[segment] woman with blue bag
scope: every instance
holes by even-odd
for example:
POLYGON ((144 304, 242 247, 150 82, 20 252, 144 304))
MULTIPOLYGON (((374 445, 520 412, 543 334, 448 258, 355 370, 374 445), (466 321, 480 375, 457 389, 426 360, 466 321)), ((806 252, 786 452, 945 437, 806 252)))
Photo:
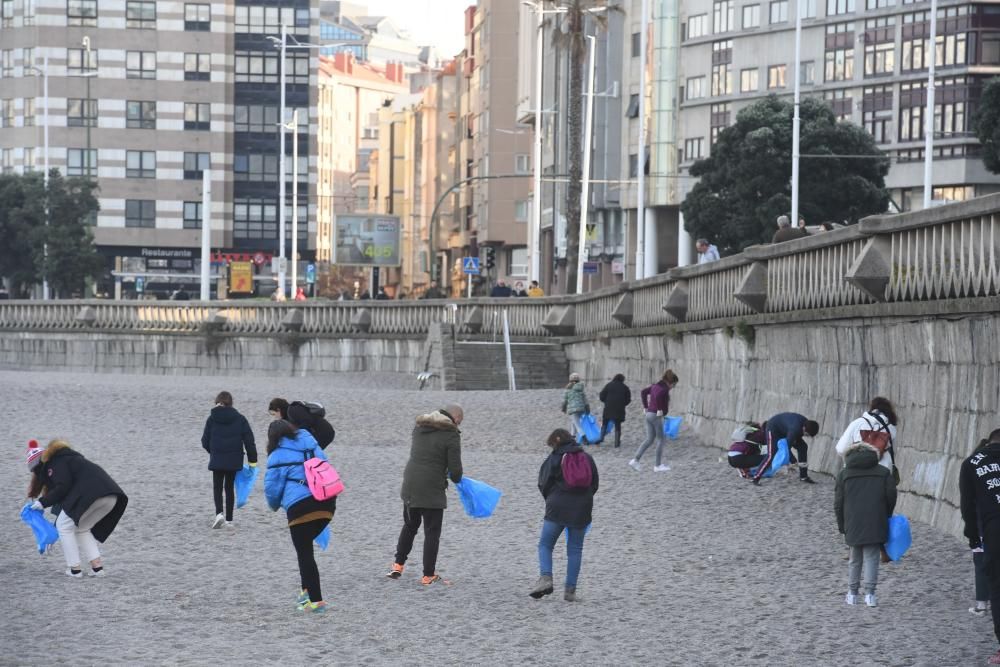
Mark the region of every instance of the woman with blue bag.
POLYGON ((579 374, 574 372, 570 374, 568 383, 564 392, 564 399, 561 410, 570 417, 570 432, 574 438, 586 434, 582 422, 584 416, 590 413, 586 395, 584 383, 582 382, 579 374))
POLYGON ((264 487, 266 500, 272 511, 285 510, 292 542, 297 556, 301 587, 297 602, 297 609, 304 612, 321 613, 326 611, 327 603, 323 600, 318 567, 314 558, 313 542, 329 524, 336 510, 336 497, 317 501, 306 482, 305 461, 315 457, 326 461, 327 457, 313 436, 304 429, 299 429, 285 420, 276 420, 269 425, 267 451, 268 456, 264 487))
POLYGON ((582 562, 583 544, 586 531, 592 520, 593 498, 599 487, 598 469, 592 457, 577 444, 570 433, 564 429, 555 429, 546 440, 552 451, 540 467, 538 485, 545 502, 545 514, 538 546, 540 576, 529 596, 538 599, 554 592, 552 556, 555 544, 562 533, 567 531, 567 571, 565 580, 564 601, 576 601, 576 587, 582 562))

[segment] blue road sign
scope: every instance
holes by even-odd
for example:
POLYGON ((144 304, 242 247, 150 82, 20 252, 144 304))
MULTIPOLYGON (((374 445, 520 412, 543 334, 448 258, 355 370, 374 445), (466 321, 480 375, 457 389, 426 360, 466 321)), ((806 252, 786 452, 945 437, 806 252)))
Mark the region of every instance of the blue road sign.
POLYGON ((316 265, 311 263, 306 265, 306 281, 308 284, 312 284, 316 282, 316 265))
POLYGON ((583 274, 598 274, 598 262, 584 262, 583 267, 583 274))
POLYGON ((480 259, 477 257, 465 257, 463 260, 463 273, 471 275, 480 275, 480 259))

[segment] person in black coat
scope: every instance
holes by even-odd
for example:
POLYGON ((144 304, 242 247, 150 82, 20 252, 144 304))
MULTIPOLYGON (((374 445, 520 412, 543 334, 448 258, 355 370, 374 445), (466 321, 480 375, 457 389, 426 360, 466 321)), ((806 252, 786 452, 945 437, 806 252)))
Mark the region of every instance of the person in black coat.
POLYGON ((106 541, 119 522, 127 505, 128 497, 102 468, 71 449, 64 440, 52 440, 42 454, 33 459, 29 451, 29 465, 34 477, 28 496, 36 499, 32 505, 33 509, 51 508, 57 515, 56 525, 67 566, 66 575, 82 579, 81 550, 92 568, 88 576, 104 577, 105 572, 97 543, 106 541))
POLYGON ((592 457, 577 444, 570 433, 564 429, 555 429, 546 440, 552 451, 540 467, 538 485, 545 500, 545 514, 538 548, 540 577, 530 596, 537 599, 553 592, 552 561, 553 549, 560 535, 565 531, 567 535, 567 554, 568 558, 564 597, 566 601, 576 601, 576 587, 582 559, 584 537, 592 521, 593 497, 599 487, 598 469, 592 457), (589 471, 589 482, 584 486, 579 485, 580 465, 588 466, 583 468, 584 481, 589 471))
POLYGON ((236 474, 243 468, 244 450, 250 467, 255 467, 258 460, 254 437, 247 419, 232 407, 233 400, 230 392, 224 391, 218 394, 215 400, 215 406, 206 422, 202 438, 202 446, 210 455, 208 467, 213 473, 213 490, 216 514, 212 528, 232 527, 235 493, 234 486, 236 474), (225 513, 223 515, 223 488, 226 494, 225 513))
POLYGON ((602 440, 607 433, 610 420, 614 422, 615 440, 615 448, 620 447, 621 435, 621 427, 626 415, 626 407, 631 401, 631 393, 629 388, 625 383, 625 376, 619 373, 600 391, 599 398, 604 404, 602 419, 602 440))

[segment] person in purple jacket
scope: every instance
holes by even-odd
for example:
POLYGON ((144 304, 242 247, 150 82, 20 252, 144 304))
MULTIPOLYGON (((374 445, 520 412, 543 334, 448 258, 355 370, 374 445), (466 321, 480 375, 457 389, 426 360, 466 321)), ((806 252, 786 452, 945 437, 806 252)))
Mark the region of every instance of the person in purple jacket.
POLYGON ((637 471, 641 470, 640 458, 656 439, 658 441, 654 470, 656 472, 665 472, 670 470, 670 466, 662 462, 662 455, 666 440, 663 430, 663 418, 669 409, 669 392, 679 381, 678 377, 672 370, 668 369, 657 383, 643 389, 640 394, 645 411, 646 439, 640 446, 633 459, 629 461, 629 466, 637 471))

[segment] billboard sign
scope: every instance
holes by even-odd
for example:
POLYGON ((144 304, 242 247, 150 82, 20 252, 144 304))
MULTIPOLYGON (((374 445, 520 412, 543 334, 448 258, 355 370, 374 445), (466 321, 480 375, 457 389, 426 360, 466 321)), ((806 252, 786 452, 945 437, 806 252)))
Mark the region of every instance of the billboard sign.
POLYGON ((401 225, 398 217, 382 215, 338 215, 335 220, 334 253, 334 264, 342 266, 384 266, 395 267, 400 265, 401 225))
POLYGON ((253 293, 253 266, 252 262, 231 262, 229 266, 230 270, 230 277, 229 292, 232 294, 242 294, 244 295, 253 293))

